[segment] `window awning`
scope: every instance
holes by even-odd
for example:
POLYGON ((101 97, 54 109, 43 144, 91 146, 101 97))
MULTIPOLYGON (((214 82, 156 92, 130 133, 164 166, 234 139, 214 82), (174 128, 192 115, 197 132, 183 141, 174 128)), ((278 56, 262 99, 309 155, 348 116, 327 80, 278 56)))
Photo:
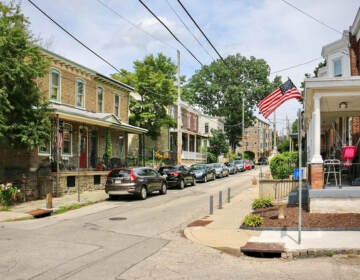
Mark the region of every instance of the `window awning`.
POLYGON ((62 104, 51 103, 50 108, 55 112, 53 113, 58 114, 60 118, 65 120, 83 123, 84 124, 94 125, 116 129, 130 133, 137 134, 145 134, 149 130, 142 128, 138 127, 122 122, 119 117, 113 114, 105 113, 97 113, 82 109, 62 104))

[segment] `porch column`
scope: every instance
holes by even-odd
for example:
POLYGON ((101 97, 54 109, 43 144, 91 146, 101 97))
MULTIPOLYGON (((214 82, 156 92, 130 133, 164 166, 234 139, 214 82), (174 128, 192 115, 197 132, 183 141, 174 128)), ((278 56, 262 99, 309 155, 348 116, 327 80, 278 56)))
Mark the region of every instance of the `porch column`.
POLYGON ((321 126, 320 103, 320 97, 317 93, 314 96, 314 110, 312 115, 312 119, 313 125, 312 124, 313 144, 313 153, 311 161, 311 165, 310 170, 311 174, 310 179, 311 177, 311 189, 323 189, 323 160, 321 154, 320 155, 321 149, 321 126))
POLYGON ((315 94, 314 99, 314 110, 312 118, 313 120, 313 155, 311 161, 311 163, 323 163, 323 161, 322 157, 320 153, 321 145, 321 127, 320 106, 320 98, 319 96, 315 94))

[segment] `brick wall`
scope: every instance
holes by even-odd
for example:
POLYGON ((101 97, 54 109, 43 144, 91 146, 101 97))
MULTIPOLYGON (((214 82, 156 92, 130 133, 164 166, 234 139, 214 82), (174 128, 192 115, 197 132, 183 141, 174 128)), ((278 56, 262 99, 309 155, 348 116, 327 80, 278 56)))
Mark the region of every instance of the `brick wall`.
POLYGON ((350 62, 351 74, 352 76, 356 76, 360 75, 360 40, 356 41, 356 37, 354 35, 350 35, 350 62))

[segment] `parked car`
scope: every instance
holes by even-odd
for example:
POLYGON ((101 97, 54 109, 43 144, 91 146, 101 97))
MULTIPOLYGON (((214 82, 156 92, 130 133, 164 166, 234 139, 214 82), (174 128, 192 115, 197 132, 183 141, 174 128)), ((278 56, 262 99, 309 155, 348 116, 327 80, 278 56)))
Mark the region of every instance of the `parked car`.
POLYGON ((146 167, 138 167, 136 168, 120 168, 112 169, 107 175, 105 187, 105 191, 109 196, 110 199, 117 195, 128 194, 132 194, 137 196, 142 200, 146 199, 148 194, 158 190, 160 194, 167 194, 167 188, 166 179, 162 176, 156 171, 150 168, 146 167))
POLYGON ((268 163, 268 159, 265 157, 260 157, 258 160, 258 165, 267 165, 268 163))
POLYGON ((253 160, 249 160, 249 161, 251 165, 251 169, 255 169, 255 162, 253 160))
POLYGON ((194 186, 196 183, 195 176, 194 172, 190 171, 188 168, 183 165, 166 165, 168 166, 163 166, 159 168, 158 172, 166 179, 167 185, 169 187, 178 187, 183 190, 186 185, 190 185, 194 186))
POLYGON ((194 164, 190 166, 189 170, 194 173, 196 182, 202 181, 200 182, 206 182, 210 180, 215 180, 216 176, 215 174, 215 170, 210 166, 207 164, 194 164))
POLYGON ((235 174, 237 173, 237 169, 235 165, 233 165, 235 164, 231 162, 227 162, 226 164, 225 162, 225 166, 228 168, 229 174, 235 174))
POLYGON ((236 167, 238 172, 241 172, 246 170, 245 167, 245 165, 243 160, 234 160, 233 162, 236 167))
POLYGON ((252 165, 251 165, 250 161, 246 160, 244 160, 245 168, 245 170, 251 170, 252 169, 252 165))
POLYGON ((215 170, 215 174, 217 178, 221 178, 229 176, 229 171, 225 165, 224 163, 212 163, 211 165, 215 170))

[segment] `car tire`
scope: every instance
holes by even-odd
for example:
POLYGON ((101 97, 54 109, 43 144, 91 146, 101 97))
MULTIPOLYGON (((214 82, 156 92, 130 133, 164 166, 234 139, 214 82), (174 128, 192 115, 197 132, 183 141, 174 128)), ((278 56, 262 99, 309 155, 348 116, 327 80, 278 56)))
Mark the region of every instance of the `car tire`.
POLYGON ((185 188, 185 184, 184 180, 181 180, 179 186, 180 189, 184 189, 185 188))
POLYGON ((167 193, 167 185, 164 183, 162 183, 162 184, 159 191, 161 195, 163 195, 167 193))
POLYGON ((147 191, 146 187, 141 187, 141 189, 139 195, 139 196, 141 200, 145 200, 147 197, 147 191))
POLYGON ((196 181, 194 176, 191 184, 191 186, 195 186, 196 185, 196 181))

